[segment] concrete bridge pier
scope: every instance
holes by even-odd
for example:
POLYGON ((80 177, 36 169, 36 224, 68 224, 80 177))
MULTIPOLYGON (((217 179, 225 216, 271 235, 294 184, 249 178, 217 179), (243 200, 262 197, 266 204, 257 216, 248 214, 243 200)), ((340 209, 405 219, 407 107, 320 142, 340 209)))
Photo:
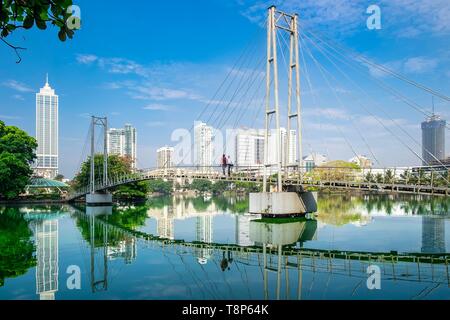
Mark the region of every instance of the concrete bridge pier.
POLYGON ((317 203, 316 198, 312 192, 299 192, 291 191, 289 192, 272 192, 250 193, 249 198, 249 213, 259 214, 272 217, 294 216, 303 215, 307 213, 317 212, 317 203))
POLYGON ((94 192, 95 193, 90 193, 86 195, 86 202, 87 206, 108 206, 112 205, 112 194, 107 192, 106 193, 102 193, 94 192))

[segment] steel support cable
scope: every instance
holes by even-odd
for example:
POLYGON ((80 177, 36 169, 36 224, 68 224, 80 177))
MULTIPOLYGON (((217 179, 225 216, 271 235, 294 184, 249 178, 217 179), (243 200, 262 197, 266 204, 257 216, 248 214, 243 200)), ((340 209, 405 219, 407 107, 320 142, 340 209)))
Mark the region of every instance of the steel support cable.
MULTIPOLYGON (((323 37, 328 38, 329 41, 335 44, 335 46, 346 52, 356 60, 370 65, 383 72, 391 75, 398 79, 403 81, 413 86, 429 93, 446 101, 450 102, 450 97, 443 94, 415 81, 410 79, 403 75, 385 66, 379 64, 371 60, 367 57, 362 54, 353 52, 349 49, 342 45, 330 39, 322 34, 323 37)), ((317 34, 321 32, 316 31, 317 34)))
MULTIPOLYGON (((242 64, 245 56, 250 52, 251 45, 252 46, 253 46, 256 40, 253 36, 246 46, 246 48, 242 51, 240 55, 233 65, 231 69, 228 72, 226 76, 217 89, 210 100, 209 99, 205 106, 196 118, 199 119, 203 116, 206 111, 211 105, 215 103, 215 100, 221 89, 222 89, 229 78, 235 71, 236 67, 241 63, 242 64)), ((194 127, 194 125, 192 125, 189 131, 189 135, 191 133, 194 127)), ((217 109, 218 105, 216 102, 216 106, 215 110, 217 109)), ((185 160, 184 158, 179 162, 183 162, 185 160)), ((164 168, 167 164, 167 160, 164 166, 164 168)), ((183 138, 183 139, 186 138, 186 134, 183 138)), ((256 31, 255 34, 256 36, 256 31)))
MULTIPOLYGON (((231 108, 231 111, 225 121, 222 121, 226 113, 228 108, 234 100, 238 95, 238 93, 242 90, 243 86, 241 86, 242 81, 246 78, 249 84, 247 87, 247 91, 243 94, 246 96, 248 92, 255 82, 257 78, 252 78, 258 70, 257 66, 263 61, 260 61, 255 67, 245 71, 246 72, 241 72, 241 76, 237 87, 236 87, 232 97, 222 112, 219 116, 220 117, 216 130, 222 130, 228 120, 234 113, 239 108, 231 108), (251 77, 253 81, 248 81, 251 77)), ((214 121, 210 124, 214 125, 217 121, 214 121)), ((212 141, 208 141, 208 148, 212 141)), ((191 149, 192 149, 194 145, 192 142, 191 149)))
MULTIPOLYGON (((324 56, 331 62, 340 73, 345 77, 360 91, 373 101, 375 100, 362 88, 357 84, 328 56, 326 52, 321 50, 321 48, 316 46, 319 51, 321 51, 324 56)), ((389 115, 381 106, 380 104, 376 103, 380 108, 380 109, 389 119, 392 122, 405 134, 418 145, 421 146, 423 145, 413 137, 401 126, 393 119, 389 115)), ((428 150, 429 149, 424 148, 424 150, 438 162, 443 166, 445 165, 428 150)), ((340 59, 331 53, 329 54, 351 67, 351 65, 340 59)), ((311 38, 305 36, 308 40, 315 45, 311 38)), ((359 104, 362 104, 359 99, 359 104)), ((446 180, 444 176, 445 181, 446 180)))
MULTIPOLYGON (((259 68, 262 64, 264 62, 264 58, 261 58, 257 65, 253 70, 251 74, 249 74, 247 79, 245 80, 248 84, 246 91, 245 91, 240 100, 245 100, 250 89, 256 81, 258 77, 258 75, 256 74, 259 70, 259 68)), ((242 102, 237 102, 236 107, 232 108, 232 111, 225 120, 224 119, 224 116, 222 116, 221 120, 224 120, 224 122, 220 121, 217 126, 220 127, 226 124, 231 116, 238 107, 242 102)), ((227 106, 229 106, 234 99, 234 95, 227 106)), ((240 91, 242 87, 239 87, 237 91, 240 91)))
MULTIPOLYGON (((367 142, 368 141, 364 138, 359 129, 355 124, 351 117, 346 117, 350 122, 362 140, 365 144, 369 151, 369 152, 377 163, 380 164, 380 163, 367 142)), ((333 86, 332 89, 335 96, 343 109, 344 105, 342 101, 338 96, 337 92, 333 86)), ((338 83, 337 78, 322 66, 321 67, 322 71, 327 72, 330 76, 332 78, 338 83)), ((319 65, 321 64, 315 59, 314 59, 319 65)), ((328 84, 330 84, 328 80, 326 80, 328 84)), ((356 156, 358 158, 359 158, 357 154, 356 156)), ((326 77, 323 78, 327 79, 326 77)))
MULTIPOLYGON (((302 60, 304 66, 306 79, 311 93, 313 98, 313 102, 317 108, 319 106, 318 99, 316 93, 315 93, 310 79, 308 70, 305 58, 303 52, 304 51, 299 49, 301 61, 297 61, 300 65, 302 60)), ((327 157, 329 157, 328 150, 328 145, 326 139, 325 141, 325 145, 327 152, 327 157)), ((303 129, 303 116, 300 115, 301 128, 302 127, 303 129)), ((320 116, 319 119, 319 128, 322 128, 322 120, 320 116)), ((287 41, 281 33, 281 37, 287 47, 287 41)), ((311 144, 307 144, 310 146, 311 153, 314 153, 314 149, 312 148, 311 144)), ((305 137, 305 132, 302 132, 302 136, 305 137)), ((301 49, 301 41, 299 41, 299 45, 301 49)))
MULTIPOLYGON (((229 83, 223 94, 221 99, 220 100, 216 102, 216 107, 207 120, 206 123, 215 123, 220 116, 224 113, 224 110, 226 113, 225 107, 223 111, 211 122, 212 117, 215 115, 217 108, 225 98, 232 85, 237 77, 233 77, 229 83)), ((232 69, 229 74, 236 74, 241 75, 241 80, 245 73, 241 71, 249 56, 246 56, 241 63, 238 68, 238 70, 232 69)), ((191 149, 193 149, 195 141, 191 142, 191 147, 183 158, 179 163, 184 161, 185 160, 187 156, 191 155, 191 149)), ((188 132, 191 133, 195 126, 195 123, 188 132)), ((228 105, 232 102, 230 101, 229 101, 228 105)))
MULTIPOLYGON (((316 60, 307 46, 305 46, 305 48, 308 54, 311 58, 316 66, 319 70, 323 79, 325 80, 328 86, 334 93, 334 94, 338 101, 341 105, 343 108, 343 105, 339 98, 338 98, 336 93, 334 89, 331 85, 328 80, 325 76, 318 61, 316 60)), ((358 157, 358 154, 357 154, 347 138, 343 133, 340 127, 341 126, 336 126, 337 129, 355 156, 358 157)), ((327 114, 331 119, 332 117, 328 110, 324 109, 327 114)), ((301 36, 300 39, 301 41, 301 36)))
MULTIPOLYGON (((300 54, 301 60, 303 63, 305 72, 304 72, 307 83, 313 98, 313 102, 317 108, 319 106, 318 99, 311 82, 307 65, 305 57, 303 51, 305 50, 300 50, 300 54)), ((326 140, 325 139, 326 154, 329 159, 328 145, 326 140)), ((320 116, 319 119, 319 127, 322 128, 322 121, 320 116)), ((310 148, 312 152, 314 151, 311 145, 310 144, 310 148)), ((299 40, 299 45, 301 45, 301 43, 299 40)), ((303 122, 303 117, 301 117, 301 118, 303 122)))
MULTIPOLYGON (((380 87, 385 90, 389 91, 392 95, 400 99, 401 101, 427 117, 429 117, 433 114, 424 109, 417 103, 404 95, 400 92, 389 85, 385 82, 371 75, 366 73, 368 71, 364 67, 364 72, 360 71, 367 78, 375 82, 380 87)), ((350 60, 351 59, 335 48, 326 41, 322 39, 310 31, 306 31, 312 36, 330 48, 335 52, 340 55, 349 60, 354 62, 354 60, 350 60)), ((446 128, 450 130, 450 125, 446 123, 446 128)), ((362 68, 362 66, 358 63, 358 67, 362 68)))
POLYGON ((83 146, 82 152, 81 152, 77 167, 77 172, 81 172, 82 167, 83 163, 83 160, 86 156, 86 150, 88 143, 89 138, 91 134, 91 126, 89 126, 88 132, 85 138, 85 140, 83 146))
POLYGON ((247 71, 241 73, 241 76, 239 81, 230 99, 220 114, 217 123, 217 127, 220 127, 222 124, 225 116, 229 108, 230 109, 231 108, 231 114, 238 108, 234 107, 236 108, 231 107, 231 104, 235 101, 234 100, 238 95, 244 86, 242 85, 245 77, 245 82, 249 82, 250 79, 254 76, 255 72, 258 68, 258 66, 262 63, 264 58, 262 57, 257 64, 255 68, 254 67, 250 73, 249 70, 245 70, 247 71))
MULTIPOLYGON (((264 82, 265 78, 261 78, 261 80, 256 91, 255 91, 253 95, 246 106, 243 110, 238 116, 235 121, 233 125, 233 129, 236 129, 238 125, 240 125, 243 117, 247 112, 250 108, 251 105, 254 105, 255 99, 257 96, 264 82)), ((247 147, 245 153, 245 158, 247 161, 250 145, 248 142, 247 147)), ((253 117, 253 121, 251 127, 249 128, 254 128, 254 123, 255 119, 253 117)), ((257 110, 261 109, 258 106, 257 110)))
MULTIPOLYGON (((361 133, 361 131, 357 126, 351 116, 345 118, 349 119, 352 125, 357 132, 359 136, 367 148, 369 152, 375 161, 381 166, 381 164, 377 157, 375 155, 372 149, 365 138, 364 137, 361 133)), ((320 49, 321 48, 316 47, 323 56, 333 63, 320 49)), ((337 79, 330 72, 325 69, 330 76, 338 83, 337 79)), ((343 105, 342 100, 340 103, 343 108, 343 105)), ((303 42, 305 37, 303 33, 303 42)), ((311 44, 315 45, 313 42, 311 44)), ((337 68, 336 64, 334 66, 337 68)), ((306 37, 308 40, 310 39, 306 37)))

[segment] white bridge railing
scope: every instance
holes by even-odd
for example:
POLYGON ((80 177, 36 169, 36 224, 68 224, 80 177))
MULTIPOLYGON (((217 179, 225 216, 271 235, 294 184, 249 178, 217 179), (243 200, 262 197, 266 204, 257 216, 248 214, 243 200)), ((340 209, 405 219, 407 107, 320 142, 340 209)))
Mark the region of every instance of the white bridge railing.
MULTIPOLYGON (((283 186, 300 186, 321 188, 356 189, 373 191, 424 194, 450 195, 450 185, 447 171, 412 168, 363 168, 341 167, 302 167, 295 165, 281 167, 281 174, 283 186)), ((181 180, 204 179, 216 181, 220 180, 234 182, 249 182, 262 183, 264 176, 264 171, 270 186, 276 184, 279 168, 275 166, 234 166, 230 167, 216 166, 181 166, 169 168, 156 168, 142 169, 132 173, 121 174, 121 173, 110 174, 105 182, 100 176, 95 183, 95 192, 138 181, 157 179, 173 180, 177 179, 181 180)), ((90 185, 86 185, 69 195, 69 199, 74 199, 85 195, 90 192, 90 185)))

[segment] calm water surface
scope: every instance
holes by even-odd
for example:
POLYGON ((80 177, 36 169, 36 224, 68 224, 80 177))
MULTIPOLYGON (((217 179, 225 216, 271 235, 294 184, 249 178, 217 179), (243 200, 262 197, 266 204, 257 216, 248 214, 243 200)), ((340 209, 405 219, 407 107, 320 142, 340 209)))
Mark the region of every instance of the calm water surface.
POLYGON ((44 206, 0 207, 0 299, 345 299, 450 299, 449 272, 447 265, 422 262, 373 261, 369 262, 356 259, 331 258, 319 254, 321 249, 346 251, 349 256, 359 253, 407 253, 439 256, 450 251, 450 201, 440 198, 334 195, 318 194, 318 215, 301 219, 265 221, 258 216, 248 214, 248 199, 222 197, 204 198, 162 197, 150 199, 146 204, 132 205, 117 205, 112 208, 91 208, 64 206, 44 206), (381 273, 381 290, 367 289, 367 268, 370 264, 379 266, 381 273), (81 271, 81 289, 70 290, 67 285, 73 266, 81 271), (276 251, 282 246, 281 256, 276 251), (263 243, 267 249, 264 254, 263 243))

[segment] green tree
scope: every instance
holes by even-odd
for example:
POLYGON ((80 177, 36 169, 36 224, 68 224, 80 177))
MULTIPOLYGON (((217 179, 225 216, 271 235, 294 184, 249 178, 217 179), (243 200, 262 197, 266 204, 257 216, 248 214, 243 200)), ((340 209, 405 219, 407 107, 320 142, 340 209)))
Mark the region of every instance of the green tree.
POLYGON ((388 169, 385 171, 384 178, 384 182, 387 183, 393 183, 395 178, 394 172, 390 169, 388 169))
POLYGON ((60 174, 58 174, 54 179, 58 181, 61 181, 65 178, 64 175, 60 174))
POLYGON ((19 59, 18 64, 21 60, 17 51, 24 48, 12 45, 5 38, 7 37, 17 29, 31 29, 35 24, 38 29, 43 30, 47 29, 47 23, 59 28, 58 37, 61 41, 65 41, 67 37, 73 38, 74 31, 78 26, 74 25, 74 22, 81 22, 78 18, 74 16, 69 8, 73 2, 72 0, 0 0, 1 7, 0 16, 0 40, 10 47, 15 51, 19 59))
POLYGON ((211 190, 213 193, 214 194, 221 194, 227 190, 229 189, 229 187, 230 183, 225 181, 215 181, 211 186, 211 190))
POLYGON ((172 182, 170 181, 166 181, 159 179, 155 180, 152 180, 148 182, 149 184, 149 192, 153 193, 170 194, 172 190, 172 182))
POLYGON ((190 186, 189 186, 191 190, 196 190, 200 192, 204 192, 211 191, 212 186, 212 182, 208 180, 200 179, 195 179, 191 184, 190 186))
POLYGON ((23 192, 25 187, 29 181, 29 179, 33 172, 30 165, 36 157, 35 152, 37 145, 36 140, 28 135, 25 131, 13 126, 7 126, 0 120, 0 196, 9 199, 16 198, 19 194, 23 192))
MULTIPOLYGON (((120 198, 126 200, 133 200, 146 198, 149 191, 149 187, 148 183, 144 181, 145 182, 135 182, 120 186, 113 190, 113 194, 116 198, 120 198)), ((118 177, 122 177, 125 175, 132 175, 131 162, 129 158, 116 155, 108 155, 108 175, 109 179, 114 179, 118 177)), ((73 188, 75 189, 82 188, 89 185, 90 181, 90 174, 91 170, 90 163, 90 156, 82 165, 79 173, 75 177, 73 181, 73 188)), ((94 173, 95 181, 101 181, 103 176, 103 154, 96 154, 94 157, 95 171, 94 173)))

